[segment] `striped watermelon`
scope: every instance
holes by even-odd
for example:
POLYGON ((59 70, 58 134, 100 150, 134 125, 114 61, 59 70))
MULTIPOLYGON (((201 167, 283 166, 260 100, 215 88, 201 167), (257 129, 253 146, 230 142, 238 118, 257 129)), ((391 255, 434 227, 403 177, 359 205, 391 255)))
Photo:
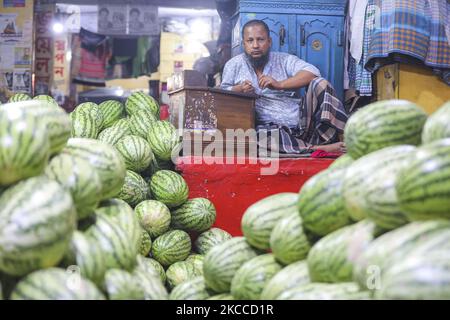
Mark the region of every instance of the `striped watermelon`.
POLYGON ((121 224, 117 223, 117 220, 112 217, 105 215, 97 215, 96 223, 86 231, 86 234, 99 244, 101 248, 103 258, 108 269, 113 268, 117 268, 132 271, 136 263, 136 258, 138 251, 135 244, 130 239, 129 233, 127 231, 121 224))
POLYGON ((130 170, 127 170, 124 184, 117 197, 118 198, 123 200, 133 207, 144 201, 149 198, 150 190, 148 185, 145 181, 140 175, 130 170))
POLYGON ((294 212, 280 220, 275 226, 270 237, 270 247, 277 261, 285 265, 290 264, 305 259, 311 247, 311 242, 308 238, 303 229, 301 219, 298 213, 294 212))
POLYGON ((409 161, 400 174, 396 187, 400 207, 410 221, 436 219, 450 219, 450 174, 447 169, 450 168, 450 138, 439 140, 423 146, 417 149, 416 156, 409 161))
POLYGON ((193 264, 196 271, 199 275, 203 275, 203 268, 204 260, 204 256, 199 254, 190 254, 186 259, 185 261, 193 264))
POLYGON ((59 105, 54 98, 48 95, 38 95, 34 97, 33 100, 39 100, 47 102, 48 104, 53 106, 55 107, 59 107, 59 105))
POLYGON ((276 300, 283 292, 298 286, 310 283, 310 279, 307 264, 305 260, 303 260, 291 264, 285 267, 277 273, 272 278, 266 285, 263 290, 261 294, 261 300, 276 300))
POLYGON ((236 300, 231 294, 227 293, 222 293, 224 294, 219 294, 211 296, 205 300, 236 300))
POLYGON ((147 273, 137 270, 132 273, 140 285, 144 292, 144 300, 169 300, 169 295, 167 290, 159 277, 155 275, 150 275, 147 273))
POLYGON ((299 194, 299 210, 303 223, 304 228, 319 236, 323 236, 351 223, 349 215, 346 209, 343 194, 343 180, 346 170, 344 169, 328 170, 318 173, 307 181, 303 186, 299 194))
POLYGON ((68 141, 67 147, 64 149, 64 153, 79 157, 87 161, 97 170, 102 186, 101 196, 100 199, 107 199, 116 196, 120 191, 123 185, 126 173, 125 163, 119 153, 112 147, 102 142, 90 139, 77 138, 73 138, 68 141))
POLYGON ((97 127, 96 118, 94 118, 94 115, 86 110, 80 111, 75 112, 75 111, 70 114, 72 131, 71 129, 71 137, 74 138, 78 137, 79 138, 83 138, 96 139, 99 133, 99 128, 97 127))
POLYGON ((154 240, 151 252, 153 258, 163 265, 165 268, 179 261, 185 260, 188 256, 191 250, 191 240, 189 236, 186 232, 179 230, 172 230, 160 236, 154 240))
POLYGON ((117 126, 113 125, 113 126, 107 128, 100 132, 97 138, 97 139, 110 145, 113 146, 120 140, 126 136, 131 134, 130 130, 124 126, 117 126))
POLYGON ((175 287, 171 293, 169 297, 170 300, 203 300, 207 299, 210 295, 205 286, 205 282, 203 277, 199 276, 184 282, 175 287))
POLYGON ((100 112, 101 112, 103 120, 103 128, 107 128, 110 127, 119 120, 124 117, 125 111, 123 104, 121 102, 113 100, 109 100, 101 103, 98 107, 100 112))
POLYGON ((106 265, 99 244, 81 232, 75 231, 72 236, 69 248, 64 257, 64 265, 67 266, 76 265, 79 269, 79 271, 82 276, 98 285, 102 285, 106 269, 106 265))
POLYGON ((133 115, 137 110, 142 110, 151 111, 159 119, 160 110, 158 102, 152 97, 148 95, 141 91, 134 93, 127 98, 125 106, 126 111, 129 115, 133 115))
POLYGON ((141 245, 140 250, 140 254, 143 256, 148 256, 151 250, 152 242, 151 238, 147 231, 146 231, 142 229, 141 245))
POLYGON ((124 160, 127 169, 134 171, 139 173, 143 171, 149 166, 153 156, 152 150, 148 144, 143 138, 137 136, 129 135, 118 141, 115 145, 116 150, 121 154, 124 160))
POLYGON ((216 217, 216 211, 214 206, 212 202, 207 199, 203 198, 195 198, 186 201, 182 206, 172 211, 171 224, 175 229, 180 229, 188 231, 203 232, 211 228, 215 221, 216 217))
POLYGON ((197 271, 193 263, 185 261, 178 261, 169 266, 166 271, 167 283, 169 288, 172 289, 177 286, 186 281, 191 280, 196 277, 203 275, 197 271))
POLYGON ((179 137, 176 129, 170 122, 166 121, 158 121, 155 123, 153 123, 147 135, 147 140, 149 143, 152 150, 157 158, 164 161, 169 161, 172 157, 172 152, 179 142, 179 137))
POLYGON ((22 93, 17 93, 15 94, 9 98, 8 103, 18 102, 30 100, 32 99, 28 94, 22 93))
POLYGON ((164 170, 176 171, 175 165, 171 160, 169 161, 165 161, 159 160, 155 157, 152 161, 150 165, 147 169, 147 170, 143 172, 143 175, 150 177, 158 171, 163 170, 164 170))
POLYGON ((144 293, 143 289, 140 285, 137 280, 133 275, 126 271, 118 269, 111 269, 106 272, 104 284, 106 293, 107 293, 109 300, 144 300, 144 293))
POLYGON ((87 162, 81 158, 75 157, 65 154, 61 154, 53 157, 45 170, 46 176, 56 181, 64 187, 72 196, 77 212, 78 219, 82 219, 93 213, 99 202, 98 198, 101 190, 101 181, 95 169, 87 162))
POLYGON ((345 283, 332 284, 320 283, 311 283, 298 286, 285 291, 278 296, 277 300, 354 300, 369 299, 369 292, 360 292, 357 284, 352 282, 347 282, 345 283))
POLYGON ((422 134, 422 142, 425 144, 430 143, 434 141, 446 138, 450 138, 450 128, 448 125, 450 122, 450 101, 447 102, 439 108, 439 109, 429 116, 424 126, 422 134))
POLYGON ((49 158, 50 150, 49 138, 44 126, 38 119, 18 109, 16 110, 10 108, 6 110, 0 110, 0 185, 9 185, 23 179, 39 175, 43 172, 49 158))
POLYGON ((397 178, 402 168, 406 166, 414 156, 416 147, 408 145, 400 145, 385 148, 371 153, 356 160, 347 170, 344 179, 344 198, 347 211, 353 220, 361 220, 367 217, 372 220, 379 226, 386 229, 393 229, 408 223, 405 216, 399 205, 395 188, 397 178))
POLYGON ((272 277, 282 269, 281 265, 277 263, 273 254, 265 254, 256 257, 244 263, 238 270, 232 280, 230 293, 231 292, 232 296, 239 300, 259 300, 263 290, 272 277))
POLYGON ((51 268, 47 269, 36 271, 28 275, 21 280, 14 290, 11 295, 11 300, 106 300, 103 295, 92 282, 76 274, 57 268, 51 268))
POLYGON ((153 175, 150 180, 150 189, 151 193, 155 199, 165 204, 170 208, 178 207, 187 201, 189 192, 188 186, 182 176, 175 172, 167 170, 160 170, 153 175))
POLYGON ((241 224, 242 231, 248 242, 250 244, 256 248, 264 250, 268 250, 270 247, 270 236, 273 229, 278 221, 292 213, 297 213, 298 194, 294 193, 281 193, 267 197, 251 205, 245 212, 242 219, 241 224))
POLYGON ((344 154, 334 161, 329 167, 329 169, 339 169, 348 168, 354 161, 354 159, 348 154, 344 154))
POLYGON ((86 102, 77 106, 73 112, 71 113, 85 112, 90 113, 92 118, 95 119, 96 126, 99 133, 103 128, 103 116, 98 105, 95 103, 90 102, 86 102))
POLYGON ((73 232, 76 227, 76 213, 71 196, 57 183, 45 177, 41 176, 22 181, 5 191, 0 198, 0 270, 14 276, 21 276, 38 269, 51 267, 59 263, 67 249, 73 232))
POLYGON ((147 200, 138 204, 135 208, 135 212, 141 225, 149 234, 153 239, 162 235, 169 230, 171 218, 170 212, 166 205, 158 201, 154 200, 147 200))
POLYGON ((119 128, 120 128, 127 131, 125 132, 129 132, 129 134, 131 134, 131 130, 129 122, 129 118, 123 118, 121 119, 120 119, 113 124, 112 127, 119 128))
POLYGON ((322 238, 313 246, 308 255, 307 260, 310 278, 314 282, 327 282, 331 283, 352 281, 353 271, 353 266, 355 262, 362 253, 368 246, 373 239, 373 233, 375 226, 371 221, 362 221, 356 224, 342 228, 333 232, 322 238))
POLYGON ((129 117, 128 121, 130 129, 131 134, 135 135, 147 140, 147 134, 150 130, 153 125, 158 121, 155 115, 149 111, 139 110, 129 117))
POLYGON ((166 283, 166 275, 165 271, 163 267, 159 262, 152 258, 144 257, 140 255, 138 255, 137 260, 137 264, 135 270, 145 273, 147 273, 152 274, 157 276, 161 279, 162 283, 166 283))
POLYGON ((413 103, 405 100, 386 100, 373 103, 359 110, 351 116, 346 125, 344 139, 348 153, 355 160, 369 153, 389 146, 406 144, 419 145, 421 140, 422 129, 427 118, 426 114, 420 107, 413 103))
POLYGON ((232 238, 230 234, 224 230, 217 228, 212 228, 209 230, 204 232, 198 236, 194 243, 194 247, 196 251, 200 254, 205 255, 209 250, 215 246, 220 244, 232 238))
POLYGON ((234 276, 238 269, 247 261, 257 256, 257 252, 249 245, 244 237, 235 237, 224 242, 212 248, 205 256, 203 269, 206 286, 217 293, 226 293, 230 291, 231 283, 234 276))

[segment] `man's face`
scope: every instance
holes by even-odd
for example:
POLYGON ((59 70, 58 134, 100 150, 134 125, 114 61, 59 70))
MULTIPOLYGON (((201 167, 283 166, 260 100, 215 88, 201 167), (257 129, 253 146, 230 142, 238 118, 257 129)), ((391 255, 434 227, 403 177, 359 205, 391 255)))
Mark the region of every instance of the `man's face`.
POLYGON ((244 49, 247 54, 253 58, 257 59, 267 55, 270 49, 272 42, 266 31, 263 26, 257 25, 247 27, 244 31, 244 40, 243 38, 244 45, 244 49))

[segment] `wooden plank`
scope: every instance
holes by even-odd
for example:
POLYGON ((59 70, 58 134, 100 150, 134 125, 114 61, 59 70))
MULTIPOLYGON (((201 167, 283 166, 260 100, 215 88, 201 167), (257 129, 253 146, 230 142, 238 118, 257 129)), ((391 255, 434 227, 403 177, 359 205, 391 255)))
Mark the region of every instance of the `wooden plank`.
POLYGON ((377 86, 376 92, 377 100, 395 99, 399 97, 398 93, 399 73, 399 69, 398 64, 391 64, 393 65, 388 65, 381 68, 377 71, 376 78, 376 88, 377 86))

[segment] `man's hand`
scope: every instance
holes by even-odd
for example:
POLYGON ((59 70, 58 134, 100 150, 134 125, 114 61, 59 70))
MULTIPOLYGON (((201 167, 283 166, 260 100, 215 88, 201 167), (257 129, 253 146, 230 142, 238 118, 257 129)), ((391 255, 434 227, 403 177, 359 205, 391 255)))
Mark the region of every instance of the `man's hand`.
POLYGON ((254 88, 252 84, 249 80, 245 80, 240 84, 233 87, 232 90, 233 91, 245 93, 254 93, 254 88))
POLYGON ((262 75, 258 80, 260 88, 263 89, 267 88, 277 90, 283 90, 281 82, 277 81, 273 78, 269 76, 265 75, 262 75))

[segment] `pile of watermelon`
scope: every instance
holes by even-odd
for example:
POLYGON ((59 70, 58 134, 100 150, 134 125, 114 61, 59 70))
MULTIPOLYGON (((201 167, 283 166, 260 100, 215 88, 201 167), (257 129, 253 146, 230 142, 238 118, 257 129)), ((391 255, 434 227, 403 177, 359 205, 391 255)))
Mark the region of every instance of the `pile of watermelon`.
POLYGON ((226 232, 212 227, 216 217, 215 208, 209 200, 202 198, 188 199, 188 185, 175 170, 171 160, 177 149, 179 141, 175 128, 168 122, 159 120, 159 106, 155 100, 140 91, 131 95, 124 105, 116 101, 107 101, 101 104, 83 103, 68 115, 50 96, 29 97, 23 94, 16 94, 5 104, 0 106, 0 297, 7 299, 144 299, 155 300, 168 299, 171 290, 180 284, 203 274, 203 254, 214 244, 232 237, 226 232), (193 244, 194 234, 197 239, 193 244))

